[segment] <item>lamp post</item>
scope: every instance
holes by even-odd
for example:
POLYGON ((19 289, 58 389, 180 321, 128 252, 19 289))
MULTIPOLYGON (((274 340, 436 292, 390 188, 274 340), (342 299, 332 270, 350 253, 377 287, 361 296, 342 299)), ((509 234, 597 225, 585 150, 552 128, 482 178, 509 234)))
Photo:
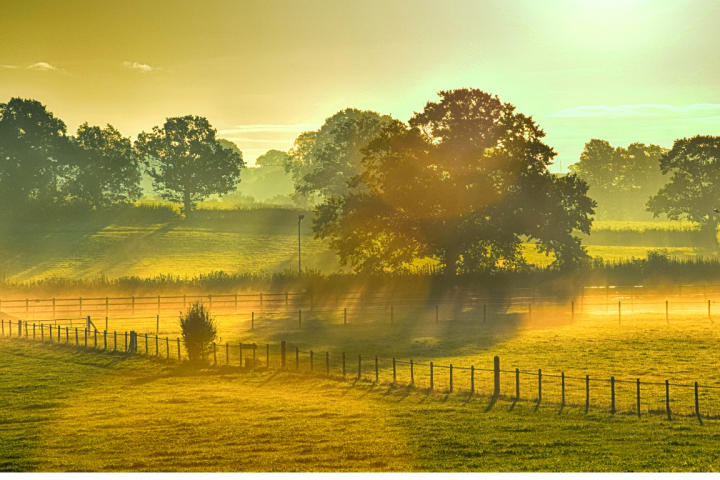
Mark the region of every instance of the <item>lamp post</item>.
POLYGON ((304 215, 298 215, 298 257, 299 273, 299 277, 303 276, 302 275, 301 262, 301 222, 304 218, 304 215))

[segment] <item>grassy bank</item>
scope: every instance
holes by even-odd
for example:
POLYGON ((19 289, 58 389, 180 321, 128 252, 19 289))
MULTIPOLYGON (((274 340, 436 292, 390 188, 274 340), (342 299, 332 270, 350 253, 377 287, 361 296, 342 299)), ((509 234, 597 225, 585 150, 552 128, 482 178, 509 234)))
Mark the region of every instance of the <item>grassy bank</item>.
POLYGON ((720 433, 720 423, 679 418, 669 422, 656 417, 636 418, 591 411, 588 415, 578 411, 509 403, 491 404, 487 398, 428 392, 300 374, 242 370, 230 368, 199 368, 110 354, 85 353, 60 347, 1 340, 0 345, 0 371, 4 405, 0 412, 0 442, 3 446, 0 469, 10 471, 407 471, 718 471, 718 454, 713 441, 720 433))

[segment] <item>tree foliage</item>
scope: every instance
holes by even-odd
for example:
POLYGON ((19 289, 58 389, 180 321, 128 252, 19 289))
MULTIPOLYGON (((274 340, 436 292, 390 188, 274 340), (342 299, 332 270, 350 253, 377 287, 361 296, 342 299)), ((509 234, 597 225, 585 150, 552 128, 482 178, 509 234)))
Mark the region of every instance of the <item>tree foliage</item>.
POLYGON ((295 186, 296 193, 305 196, 317 195, 324 197, 348 193, 347 182, 361 172, 363 155, 360 150, 379 133, 383 125, 392 120, 387 116, 381 116, 374 112, 347 108, 328 118, 319 130, 311 132, 305 132, 298 136, 285 164, 287 172, 292 173, 295 186))
POLYGON ((122 203, 137 200, 143 194, 140 186, 141 176, 141 164, 135 155, 130 137, 123 137, 111 124, 103 129, 98 126, 90 126, 86 123, 79 127, 76 135, 72 140, 76 148, 73 154, 73 174, 68 189, 70 195, 81 202, 100 208, 115 203, 122 203))
POLYGON ((33 202, 38 203, 57 203, 63 200, 63 191, 67 181, 68 160, 70 152, 65 123, 52 115, 39 101, 13 98, 7 103, 0 105, 0 202, 6 205, 12 204, 18 207, 26 206, 33 202))
POLYGON ((541 141, 545 134, 529 117, 515 112, 515 107, 479 90, 462 89, 440 92, 440 102, 428 102, 423 112, 415 114, 408 124, 393 120, 363 149, 362 172, 351 180, 348 193, 331 195, 324 204, 317 207, 314 229, 318 237, 329 239, 344 265, 349 263, 357 270, 399 270, 421 257, 437 258, 445 265, 446 273, 492 270, 503 264, 509 266, 522 264, 521 245, 524 237, 537 241, 540 251, 555 253, 557 265, 567 266, 587 257, 578 238, 572 235, 573 228, 589 234, 594 203, 586 195, 588 185, 576 176, 557 177, 547 171, 556 153, 541 141))
POLYGON ((289 156, 286 152, 278 151, 280 150, 271 149, 264 154, 259 156, 256 160, 256 165, 259 167, 284 167, 289 160, 289 156))
POLYGON ((614 148, 605 140, 594 139, 586 144, 578 163, 570 167, 571 172, 575 173, 589 184, 589 196, 598 202, 597 213, 600 218, 613 219, 631 219, 643 215, 648 198, 656 193, 663 186, 665 181, 660 168, 660 159, 667 150, 657 145, 646 145, 642 143, 634 143, 625 148, 620 147, 614 148))
POLYGON ((134 147, 146 162, 148 175, 153 179, 153 188, 163 198, 172 202, 183 203, 186 216, 189 216, 195 203, 215 194, 221 195, 234 191, 239 181, 240 171, 245 165, 241 155, 231 149, 224 148, 216 137, 216 133, 206 118, 194 116, 168 118, 162 128, 156 126, 151 133, 140 133, 134 147))
POLYGON ((718 248, 716 234, 720 216, 714 209, 720 209, 720 136, 696 136, 676 140, 671 150, 662 156, 660 163, 662 175, 672 175, 667 184, 647 202, 648 210, 657 216, 663 213, 673 220, 687 219, 700 224, 707 240, 707 244, 714 249, 718 248))

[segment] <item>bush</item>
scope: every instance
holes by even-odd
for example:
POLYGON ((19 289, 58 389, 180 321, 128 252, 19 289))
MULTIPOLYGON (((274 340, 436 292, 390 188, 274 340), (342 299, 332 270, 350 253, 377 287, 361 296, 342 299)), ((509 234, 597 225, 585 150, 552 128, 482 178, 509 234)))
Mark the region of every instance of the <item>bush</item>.
POLYGON ((205 357, 210 345, 217 338, 217 324, 215 319, 211 317, 209 312, 199 300, 190 305, 186 313, 180 315, 180 324, 184 343, 190 361, 196 361, 205 357))

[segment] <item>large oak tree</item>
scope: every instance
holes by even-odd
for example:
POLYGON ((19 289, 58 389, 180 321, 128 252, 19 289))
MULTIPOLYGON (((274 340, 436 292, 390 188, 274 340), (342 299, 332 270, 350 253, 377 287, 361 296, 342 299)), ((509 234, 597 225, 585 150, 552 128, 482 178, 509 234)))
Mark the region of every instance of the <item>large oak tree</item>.
POLYGON ((720 216, 715 210, 720 208, 720 136, 696 136, 676 140, 671 150, 661 157, 660 164, 663 175, 672 175, 667 184, 647 202, 648 210, 657 216, 664 212, 670 220, 679 220, 684 218, 699 223, 708 247, 718 250, 717 232, 720 216))
POLYGON ((314 227, 317 237, 329 239, 344 265, 349 263, 357 270, 395 270, 405 268, 415 259, 431 257, 442 261, 447 274, 494 269, 501 265, 512 266, 522 264, 521 245, 525 239, 536 240, 541 251, 554 253, 558 265, 567 266, 587 257, 579 239, 571 234, 576 229, 589 234, 594 202, 586 196, 587 184, 574 175, 559 177, 547 171, 556 153, 541 141, 545 134, 530 118, 515 111, 515 107, 479 90, 461 89, 440 92, 440 102, 430 102, 406 124, 393 120, 363 151, 363 171, 352 180, 347 194, 330 196, 325 203, 317 207, 314 227))
POLYGON ((194 116, 167 118, 163 127, 154 127, 151 133, 140 133, 134 147, 147 164, 147 172, 153 180, 153 187, 164 199, 184 205, 185 215, 189 217, 195 204, 213 194, 221 195, 234 191, 239 181, 240 171, 245 165, 241 155, 229 148, 224 148, 216 137, 216 133, 206 118, 194 116))

